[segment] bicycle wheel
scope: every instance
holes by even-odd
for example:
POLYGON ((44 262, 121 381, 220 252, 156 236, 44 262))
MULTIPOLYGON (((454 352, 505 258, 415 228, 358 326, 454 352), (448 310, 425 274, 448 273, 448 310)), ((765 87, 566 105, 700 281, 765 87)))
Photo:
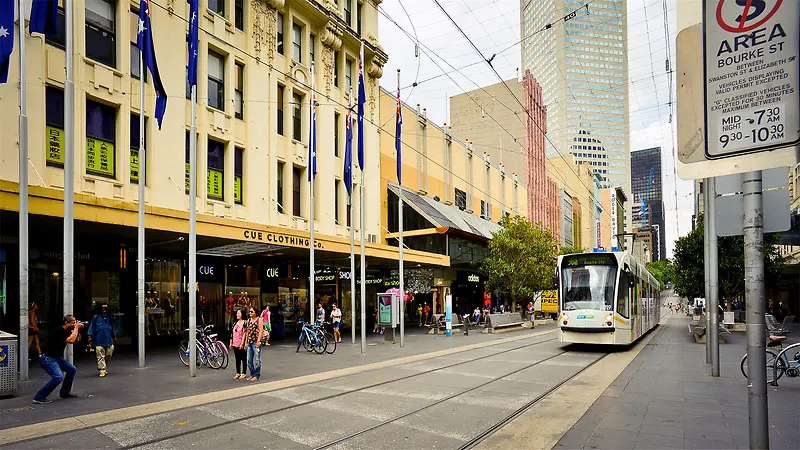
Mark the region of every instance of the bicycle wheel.
MULTIPOLYGON (((183 364, 188 367, 189 355, 189 347, 188 338, 183 339, 179 345, 179 356, 183 364)), ((200 358, 200 354, 198 350, 196 361, 196 365, 199 366, 201 365, 200 358)))
POLYGON ((329 332, 325 332, 325 336, 327 343, 325 350, 327 354, 331 354, 335 353, 336 349, 336 342, 335 338, 333 334, 329 332))
POLYGON ((229 363, 229 355, 228 350, 224 343, 220 341, 214 341, 213 344, 215 350, 222 358, 222 362, 221 369, 226 369, 229 363))
POLYGON ((304 333, 301 332, 300 336, 298 338, 298 343, 296 351, 296 353, 299 353, 299 350, 301 346, 302 346, 305 339, 305 337, 304 333))
POLYGON ((304 349, 308 352, 312 352, 314 348, 314 346, 313 337, 307 332, 303 332, 304 336, 303 345, 304 349))
POLYGON ((216 369, 220 369, 222 365, 222 355, 220 355, 214 345, 205 344, 206 357, 209 367, 216 369))
POLYGON ((322 330, 317 330, 314 337, 315 339, 314 351, 318 354, 323 354, 326 350, 328 343, 325 334, 322 330))
MULTIPOLYGON (((771 383, 782 376, 786 368, 785 360, 777 359, 777 354, 771 350, 766 350, 766 379, 767 383, 771 383)), ((745 354, 741 361, 740 368, 742 373, 745 378, 748 378, 748 373, 747 354, 745 354)))

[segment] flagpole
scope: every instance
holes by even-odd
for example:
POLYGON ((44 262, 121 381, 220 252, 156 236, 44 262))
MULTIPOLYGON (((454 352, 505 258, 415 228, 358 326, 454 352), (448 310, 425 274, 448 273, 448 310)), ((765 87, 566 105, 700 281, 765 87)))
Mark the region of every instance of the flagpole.
POLYGON ((402 182, 400 177, 401 173, 402 160, 399 146, 401 145, 400 138, 401 115, 400 92, 400 69, 397 69, 397 81, 398 85, 397 98, 398 103, 396 120, 398 124, 396 132, 397 147, 398 184, 399 184, 398 207, 399 235, 399 281, 400 299, 399 303, 400 311, 400 348, 404 347, 405 298, 404 283, 404 276, 403 221, 403 191, 402 182))
POLYGON ((28 198, 28 129, 26 95, 26 75, 24 22, 25 0, 19 0, 19 34, 20 84, 19 146, 19 248, 20 314, 19 355, 20 381, 27 381, 29 377, 29 366, 28 362, 29 354, 28 339, 29 309, 29 251, 28 198))
MULTIPOLYGON (((361 312, 360 316, 361 328, 361 353, 365 353, 366 347, 366 295, 365 282, 366 278, 365 269, 365 224, 364 177, 365 165, 365 161, 360 161, 361 176, 360 191, 360 260, 360 304, 361 312)), ((359 112, 363 112, 363 103, 364 99, 361 97, 363 74, 364 44, 362 40, 360 51, 359 70, 359 112)), ((359 151, 362 151, 363 139, 363 115, 360 115, 359 122, 359 151)))
POLYGON ((196 360, 197 356, 196 337, 197 320, 196 316, 197 304, 197 287, 196 283, 197 265, 196 229, 197 163, 197 147, 196 116, 197 84, 191 86, 191 115, 190 138, 190 177, 189 200, 189 287, 188 291, 189 297, 188 301, 189 305, 189 376, 196 377, 196 360))
POLYGON ((314 255, 315 236, 314 211, 315 213, 314 196, 315 160, 316 156, 314 146, 316 137, 314 107, 314 62, 311 60, 311 93, 309 124, 310 128, 309 149, 310 158, 308 164, 310 187, 310 211, 309 218, 310 228, 309 261, 310 266, 309 270, 310 284, 309 300, 310 310, 310 323, 314 326, 315 320, 315 310, 314 306, 315 296, 315 268, 314 255))
POLYGON ((143 50, 140 49, 139 67, 140 101, 139 126, 138 177, 138 219, 137 242, 138 303, 138 368, 145 368, 145 247, 145 152, 145 119, 144 115, 145 105, 145 72, 143 50))
POLYGON ((350 88, 349 95, 347 123, 350 133, 349 151, 350 153, 350 170, 345 172, 350 178, 344 182, 351 187, 348 191, 348 209, 350 228, 350 273, 351 295, 351 328, 352 344, 355 345, 356 341, 356 322, 355 269, 355 260, 354 255, 355 247, 354 242, 355 234, 354 230, 355 226, 353 214, 352 187, 352 88, 350 88))
MULTIPOLYGON (((73 314, 74 269, 74 143, 75 136, 74 129, 74 95, 73 72, 74 47, 73 12, 73 0, 65 0, 65 28, 66 40, 65 45, 66 65, 64 114, 64 221, 63 256, 63 315, 73 314)), ((72 364, 74 353, 74 346, 66 346, 66 359, 72 364)))

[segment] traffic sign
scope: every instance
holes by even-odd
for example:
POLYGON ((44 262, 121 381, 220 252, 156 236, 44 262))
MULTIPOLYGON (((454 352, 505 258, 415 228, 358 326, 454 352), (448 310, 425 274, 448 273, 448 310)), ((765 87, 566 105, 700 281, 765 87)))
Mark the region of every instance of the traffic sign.
POLYGON ((708 160, 793 146, 800 142, 800 63, 797 58, 800 47, 800 8, 797 0, 704 0, 703 49, 704 53, 705 155, 708 160))

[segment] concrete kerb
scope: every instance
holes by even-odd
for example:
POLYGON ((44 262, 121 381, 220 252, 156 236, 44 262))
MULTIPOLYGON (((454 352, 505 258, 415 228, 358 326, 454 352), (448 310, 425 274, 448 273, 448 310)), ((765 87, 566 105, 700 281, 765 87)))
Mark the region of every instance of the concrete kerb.
POLYGON ((110 424, 116 422, 203 405, 242 396, 248 396, 356 374, 372 370, 387 368, 453 354, 546 335, 555 332, 556 329, 542 332, 478 343, 416 355, 341 369, 334 370, 261 384, 257 384, 139 405, 62 419, 5 429, 0 434, 0 446, 42 437, 110 424))

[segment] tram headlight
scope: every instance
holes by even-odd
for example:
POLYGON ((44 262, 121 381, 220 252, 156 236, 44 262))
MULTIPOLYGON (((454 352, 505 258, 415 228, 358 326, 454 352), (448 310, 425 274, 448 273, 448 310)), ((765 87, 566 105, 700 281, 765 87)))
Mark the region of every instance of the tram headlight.
POLYGON ((613 324, 613 316, 614 315, 610 314, 604 319, 606 319, 606 323, 608 326, 612 326, 613 324))
POLYGON ((563 325, 567 325, 568 324, 569 316, 566 312, 564 312, 561 317, 563 325))

